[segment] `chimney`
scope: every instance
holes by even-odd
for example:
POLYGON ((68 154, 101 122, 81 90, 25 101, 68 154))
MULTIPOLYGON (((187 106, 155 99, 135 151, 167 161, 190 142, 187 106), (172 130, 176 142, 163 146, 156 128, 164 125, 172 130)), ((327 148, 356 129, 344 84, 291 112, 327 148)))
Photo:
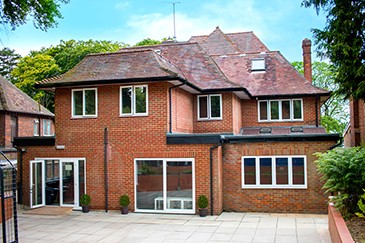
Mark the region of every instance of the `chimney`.
POLYGON ((311 83, 312 83, 312 72, 311 53, 311 42, 309 39, 305 38, 302 42, 303 56, 303 57, 304 77, 311 83))

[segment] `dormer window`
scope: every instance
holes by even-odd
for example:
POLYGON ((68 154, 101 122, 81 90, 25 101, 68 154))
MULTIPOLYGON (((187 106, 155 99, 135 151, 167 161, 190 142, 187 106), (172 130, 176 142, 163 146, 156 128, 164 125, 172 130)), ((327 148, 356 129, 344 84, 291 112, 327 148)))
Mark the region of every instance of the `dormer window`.
POLYGON ((265 59, 263 58, 258 58, 256 59, 252 59, 251 67, 251 71, 265 71, 265 59))

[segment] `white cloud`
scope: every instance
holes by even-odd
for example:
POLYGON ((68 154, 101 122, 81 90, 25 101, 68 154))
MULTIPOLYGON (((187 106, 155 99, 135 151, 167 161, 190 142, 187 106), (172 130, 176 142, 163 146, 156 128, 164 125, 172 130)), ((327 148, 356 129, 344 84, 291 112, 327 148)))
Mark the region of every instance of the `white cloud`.
MULTIPOLYGON (((277 12, 272 10, 264 15, 260 12, 261 10, 254 6, 254 0, 232 0, 234 1, 214 2, 202 6, 202 9, 196 9, 195 12, 201 12, 201 14, 194 17, 193 13, 180 13, 177 8, 176 15, 176 34, 179 41, 187 40, 193 35, 199 35, 210 34, 218 25, 225 33, 247 31, 254 31, 259 37, 264 39, 269 38, 273 39, 277 36, 276 32, 270 28, 270 24, 277 18, 277 12)), ((165 37, 173 37, 173 18, 172 14, 168 15, 163 15, 159 13, 153 13, 146 15, 135 15, 128 21, 127 26, 130 29, 129 33, 135 33, 126 42, 131 43, 135 43, 145 38, 150 38, 160 40, 165 37)))

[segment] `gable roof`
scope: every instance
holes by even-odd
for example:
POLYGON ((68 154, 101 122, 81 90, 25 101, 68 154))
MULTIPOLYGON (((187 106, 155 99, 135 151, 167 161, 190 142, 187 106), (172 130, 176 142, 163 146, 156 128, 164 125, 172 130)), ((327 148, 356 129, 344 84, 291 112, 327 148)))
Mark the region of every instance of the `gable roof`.
POLYGON ((168 81, 177 80, 183 82, 198 92, 207 92, 230 91, 240 92, 240 97, 287 96, 297 95, 310 96, 328 96, 330 92, 315 87, 300 74, 295 69, 279 52, 272 52, 261 42, 253 32, 245 32, 225 34, 217 27, 210 35, 194 36, 187 42, 175 42, 163 43, 159 45, 124 48, 115 53, 97 54, 88 55, 75 67, 63 75, 40 82, 37 86, 42 88, 64 86, 89 85, 130 82, 140 80, 144 82, 162 80, 168 81), (265 72, 251 72, 251 59, 260 57, 265 59, 266 67, 265 72))
POLYGON ((1 76, 0 77, 0 111, 14 112, 27 114, 40 115, 45 116, 54 117, 54 114, 46 109, 46 108, 39 104, 23 92, 10 82, 1 76))

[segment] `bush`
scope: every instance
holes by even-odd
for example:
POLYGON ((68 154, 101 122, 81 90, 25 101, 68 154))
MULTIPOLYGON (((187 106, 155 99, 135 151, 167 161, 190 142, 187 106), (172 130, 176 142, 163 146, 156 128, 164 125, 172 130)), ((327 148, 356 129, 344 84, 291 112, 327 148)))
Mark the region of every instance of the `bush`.
POLYGON ((361 218, 365 218, 365 189, 363 189, 364 193, 363 196, 362 194, 357 204, 359 208, 360 212, 356 212, 356 215, 361 218))
POLYGON ((120 202, 120 206, 123 207, 128 207, 130 203, 130 200, 128 195, 125 194, 121 196, 119 202, 120 202))
POLYGON ((80 203, 82 206, 86 206, 90 205, 91 201, 91 197, 87 194, 83 194, 80 199, 80 203))
POLYGON ((198 207, 201 208, 207 208, 208 204, 208 200, 206 196, 204 195, 200 195, 198 199, 198 207))
POLYGON ((357 204, 363 192, 362 189, 365 188, 365 147, 355 147, 351 148, 337 148, 324 153, 317 153, 314 155, 318 156, 318 160, 316 160, 318 172, 322 175, 322 180, 325 181, 323 188, 326 190, 325 193, 333 193, 338 195, 334 197, 335 207, 340 210, 344 217, 359 211, 358 205, 357 204))

